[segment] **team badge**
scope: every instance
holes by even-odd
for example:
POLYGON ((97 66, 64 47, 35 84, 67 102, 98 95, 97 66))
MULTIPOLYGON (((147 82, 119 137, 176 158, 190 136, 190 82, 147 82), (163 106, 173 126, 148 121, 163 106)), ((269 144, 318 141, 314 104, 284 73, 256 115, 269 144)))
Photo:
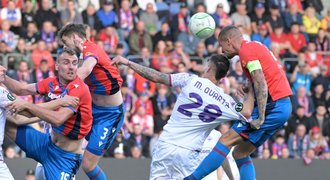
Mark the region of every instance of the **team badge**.
POLYGON ((16 98, 17 97, 13 96, 10 92, 9 94, 8 92, 7 97, 10 101, 14 101, 16 98))
POLYGON ((240 103, 240 102, 235 105, 235 110, 238 112, 242 111, 243 107, 243 103, 240 103))

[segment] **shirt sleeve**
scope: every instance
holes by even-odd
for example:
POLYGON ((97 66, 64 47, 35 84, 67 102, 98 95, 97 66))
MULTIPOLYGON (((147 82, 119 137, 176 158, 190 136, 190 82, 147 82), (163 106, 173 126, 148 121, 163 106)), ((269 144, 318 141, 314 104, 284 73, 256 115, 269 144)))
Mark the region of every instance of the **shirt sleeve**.
POLYGON ((84 61, 88 59, 89 58, 95 58, 98 62, 99 58, 98 56, 95 52, 95 50, 90 49, 92 48, 87 48, 89 49, 84 50, 83 55, 83 59, 84 61))
POLYGON ((252 49, 257 48, 257 47, 255 43, 258 43, 256 42, 252 41, 250 42, 246 42, 248 43, 244 46, 245 47, 241 49, 240 56, 240 60, 245 68, 248 63, 248 62, 256 60, 258 60, 258 56, 257 53, 260 53, 252 49))
POLYGON ((44 79, 40 81, 39 81, 35 84, 36 86, 36 90, 38 94, 47 94, 49 91, 49 83, 52 81, 48 78, 47 78, 45 79, 44 79))
POLYGON ((239 120, 249 122, 249 120, 243 116, 240 112, 242 109, 244 105, 242 106, 233 99, 232 97, 228 96, 229 97, 229 101, 230 105, 229 106, 231 110, 238 118, 237 120, 239 120))
POLYGON ((10 92, 3 87, 0 87, 0 106, 1 108, 5 108, 6 106, 7 105, 15 99, 10 99, 10 96, 13 96, 9 93, 10 92))
POLYGON ((188 73, 178 73, 176 74, 171 74, 169 75, 170 81, 170 85, 174 87, 177 87, 178 86, 182 88, 182 87, 186 86, 189 81, 195 76, 188 73))

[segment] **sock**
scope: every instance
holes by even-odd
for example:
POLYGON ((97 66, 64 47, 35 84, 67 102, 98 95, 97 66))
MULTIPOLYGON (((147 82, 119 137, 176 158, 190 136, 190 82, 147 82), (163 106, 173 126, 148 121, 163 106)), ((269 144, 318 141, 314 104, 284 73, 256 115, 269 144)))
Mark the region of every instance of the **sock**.
POLYGON ((87 173, 87 177, 88 176, 90 180, 106 180, 106 176, 102 169, 97 165, 93 170, 87 173))
POLYGON ((236 163, 238 167, 240 175, 240 179, 243 180, 255 180, 256 174, 252 159, 251 158, 250 156, 247 157, 242 159, 236 160, 236 163))
POLYGON ((197 168, 191 175, 184 179, 186 180, 195 180, 195 179, 199 180, 206 176, 218 168, 223 164, 223 162, 230 151, 226 146, 219 142, 218 142, 211 152, 210 152, 208 156, 206 156, 199 166, 197 168))

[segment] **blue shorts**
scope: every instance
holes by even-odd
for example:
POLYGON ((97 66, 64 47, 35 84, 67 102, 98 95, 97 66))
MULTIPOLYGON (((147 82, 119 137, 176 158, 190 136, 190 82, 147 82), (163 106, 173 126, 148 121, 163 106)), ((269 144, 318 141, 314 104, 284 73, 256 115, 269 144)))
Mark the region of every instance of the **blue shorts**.
POLYGON ((89 141, 86 149, 90 152, 100 157, 110 146, 114 140, 117 134, 120 130, 122 126, 124 119, 125 112, 124 103, 118 106, 110 107, 104 107, 93 104, 92 107, 93 123, 92 128, 88 135, 87 135, 85 139, 89 141))
POLYGON ((82 155, 66 151, 60 148, 53 143, 49 134, 42 133, 33 128, 29 126, 25 125, 26 126, 18 126, 17 130, 15 143, 26 153, 26 156, 31 158, 39 162, 43 165, 46 179, 61 179, 70 180, 77 172, 80 166, 82 159, 82 155))
MULTIPOLYGON (((289 97, 283 98, 276 101, 272 101, 271 98, 268 98, 265 115, 265 122, 261 125, 260 129, 256 130, 251 128, 249 123, 245 123, 240 121, 235 122, 231 128, 238 133, 243 139, 249 141, 256 147, 258 147, 264 143, 268 139, 274 135, 278 130, 282 128, 289 118, 291 114, 292 108, 291 101, 289 97)), ((252 115, 252 119, 257 119, 259 116, 257 105, 256 107, 256 103, 252 115)))

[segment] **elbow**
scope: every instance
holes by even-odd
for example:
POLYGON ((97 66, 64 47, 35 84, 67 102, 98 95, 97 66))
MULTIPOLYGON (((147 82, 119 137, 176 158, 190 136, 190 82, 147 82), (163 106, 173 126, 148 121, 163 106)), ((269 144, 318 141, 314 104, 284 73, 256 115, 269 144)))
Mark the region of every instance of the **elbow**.
POLYGON ((249 119, 250 118, 252 113, 252 109, 250 110, 251 109, 247 110, 244 110, 244 108, 241 112, 241 113, 245 118, 249 119))
POLYGON ((58 127, 62 125, 62 123, 63 125, 66 120, 64 117, 60 116, 58 117, 54 117, 52 120, 52 122, 53 126, 58 127))

